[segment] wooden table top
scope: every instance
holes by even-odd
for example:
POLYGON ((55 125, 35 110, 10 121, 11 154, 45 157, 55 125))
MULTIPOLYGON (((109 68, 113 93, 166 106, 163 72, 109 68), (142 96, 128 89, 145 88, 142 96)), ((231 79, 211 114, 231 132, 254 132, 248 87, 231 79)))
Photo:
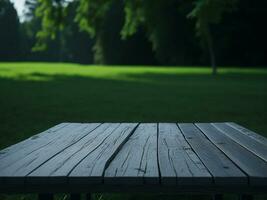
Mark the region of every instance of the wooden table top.
POLYGON ((117 191, 122 192, 126 191, 191 192, 216 192, 220 191, 231 192, 238 192, 243 191, 264 193, 267 189, 267 139, 237 124, 230 123, 62 123, 21 142, 0 151, 0 192, 45 192, 50 191, 73 192, 90 191, 110 192, 117 191))

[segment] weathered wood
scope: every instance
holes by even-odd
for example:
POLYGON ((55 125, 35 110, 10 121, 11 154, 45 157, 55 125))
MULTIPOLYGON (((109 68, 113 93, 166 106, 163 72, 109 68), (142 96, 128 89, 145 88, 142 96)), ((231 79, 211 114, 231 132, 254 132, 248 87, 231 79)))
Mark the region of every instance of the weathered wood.
POLYGON ((115 157, 111 162, 105 171, 104 178, 104 183, 109 184, 155 184, 159 183, 159 175, 157 159, 157 124, 153 123, 146 123, 138 125, 138 127, 115 157))
POLYGON ((260 143, 266 146, 267 149, 267 138, 264 137, 244 127, 232 122, 227 122, 226 124, 239 131, 243 134, 254 140, 255 140, 260 143))
POLYGON ((161 180, 162 184, 166 185, 170 184, 185 185, 191 185, 212 184, 212 178, 210 174, 195 153, 186 141, 182 134, 175 123, 159 123, 158 153, 159 164, 161 175, 161 180))
POLYGON ((138 125, 137 123, 125 123, 120 125, 107 139, 107 141, 102 145, 98 146, 98 148, 90 153, 73 169, 69 175, 69 182, 78 183, 84 182, 91 183, 101 183, 103 180, 103 175, 105 169, 111 161, 116 155, 128 139, 138 125))
POLYGON ((0 168, 0 172, 2 171, 6 168, 16 163, 16 162, 20 162, 21 159, 25 159, 26 156, 32 155, 37 152, 42 152, 44 149, 49 148, 55 143, 57 142, 73 131, 77 130, 77 134, 85 125, 74 123, 67 126, 66 126, 57 131, 52 131, 48 132, 48 135, 43 135, 42 137, 36 136, 32 136, 30 141, 29 139, 24 142, 19 143, 15 148, 11 150, 7 153, 8 155, 3 158, 1 158, 0 168))
POLYGON ((241 185, 248 184, 248 178, 236 165, 209 140, 202 133, 194 124, 190 123, 179 123, 178 125, 186 139, 193 149, 212 175, 216 185, 227 185, 231 184, 236 185, 241 185))
MULTIPOLYGON (((55 193, 55 192, 76 194, 80 193, 105 192, 158 192, 191 193, 220 194, 227 192, 238 194, 266 193, 267 179, 267 163, 265 159, 267 146, 263 137, 256 134, 233 123, 198 123, 197 126, 193 124, 155 123, 109 123, 99 124, 63 123, 17 144, 0 151, 0 192, 16 192, 55 193)), ((51 196, 40 195, 41 198, 51 198, 51 196)), ((79 198, 77 194, 73 198, 79 198)))
POLYGON ((239 144, 244 147, 248 150, 252 152, 259 157, 266 161, 267 161, 267 150, 266 146, 261 143, 257 142, 257 141, 250 138, 240 132, 239 131, 224 123, 212 123, 212 125, 213 125, 223 133, 239 144))
MULTIPOLYGON (((51 159, 35 170, 27 176, 27 181, 34 183, 35 182, 40 182, 40 180, 47 182, 55 183, 57 181, 63 182, 67 182, 67 177, 75 167, 85 158, 92 153, 103 150, 103 146, 110 145, 110 149, 113 142, 116 142, 116 139, 118 139, 121 133, 118 129, 122 130, 119 123, 105 123, 96 129, 76 143, 69 147, 65 149, 51 159)), ((95 162, 96 162, 98 158, 94 156, 95 162)), ((101 181, 101 173, 99 177, 101 181)), ((121 125, 122 127, 127 125, 121 125)))
POLYGON ((43 145, 36 149, 32 151, 24 150, 4 158, 1 163, 0 178, 11 177, 8 179, 6 181, 16 182, 17 181, 24 181, 24 177, 46 162, 54 156, 63 150, 69 147, 80 140, 87 135, 92 131, 100 125, 97 123, 93 123, 91 124, 80 124, 66 130, 58 137, 52 139, 45 145, 43 145))
MULTIPOLYGON (((35 149, 33 148, 38 148, 42 145, 48 144, 44 142, 46 141, 49 142, 49 140, 50 136, 52 140, 53 136, 59 135, 62 130, 60 131, 58 130, 65 128, 66 128, 71 125, 67 123, 61 123, 47 130, 33 136, 27 139, 15 144, 8 147, 0 151, 0 156, 1 162, 3 158, 15 153, 19 151, 20 153, 25 150, 26 151, 25 154, 28 151, 32 151, 35 149)), ((4 161, 0 163, 0 165, 4 163, 6 161, 4 161)), ((74 124, 73 122, 72 126, 74 124)), ((0 167, 1 169, 1 165, 0 167)))
POLYGON ((249 176, 249 184, 254 186, 257 185, 267 185, 267 163, 265 162, 254 154, 249 151, 241 146, 230 138, 225 136, 225 134, 221 132, 221 131, 211 124, 205 123, 195 123, 207 137, 222 151, 237 165, 249 176))
POLYGON ((79 183, 83 182, 92 183, 101 183, 103 179, 102 177, 104 172, 105 167, 109 162, 116 154, 124 143, 128 138, 134 129, 137 125, 137 123, 124 123, 122 124, 114 123, 112 124, 104 124, 89 135, 85 137, 77 143, 66 149, 44 164, 29 175, 28 174, 28 179, 31 179, 36 182, 36 179, 38 182, 38 177, 42 178, 42 180, 44 176, 48 177, 47 179, 53 182, 60 177, 64 178, 68 177, 68 182, 73 183, 79 183))

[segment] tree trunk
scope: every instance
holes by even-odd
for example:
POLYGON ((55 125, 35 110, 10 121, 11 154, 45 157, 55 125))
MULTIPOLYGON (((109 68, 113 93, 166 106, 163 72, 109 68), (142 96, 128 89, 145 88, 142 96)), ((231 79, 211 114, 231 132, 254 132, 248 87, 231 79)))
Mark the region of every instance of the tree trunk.
POLYGON ((217 73, 217 68, 216 63, 215 54, 213 46, 213 43, 211 42, 210 41, 208 45, 210 57, 210 61, 212 69, 212 75, 216 75, 217 73))
POLYGON ((62 30, 59 29, 58 32, 58 42, 59 48, 58 52, 59 50, 58 55, 58 60, 59 62, 63 62, 63 57, 64 51, 63 53, 64 44, 64 40, 62 36, 62 30))
POLYGON ((210 62, 212 69, 212 75, 216 75, 217 73, 216 59, 215 54, 214 48, 212 35, 208 27, 207 41, 208 51, 209 49, 210 62))

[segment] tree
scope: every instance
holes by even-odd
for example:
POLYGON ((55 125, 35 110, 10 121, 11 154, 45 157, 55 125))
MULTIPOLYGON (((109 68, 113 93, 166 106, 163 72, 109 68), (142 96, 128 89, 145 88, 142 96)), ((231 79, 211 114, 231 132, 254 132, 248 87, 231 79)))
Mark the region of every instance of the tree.
POLYGON ((64 28, 55 27, 55 35, 47 37, 50 33, 43 37, 43 32, 42 27, 44 22, 42 17, 36 17, 36 11, 38 15, 38 10, 41 2, 37 0, 26 0, 25 5, 24 16, 25 20, 21 24, 21 40, 23 44, 23 48, 21 53, 24 60, 43 61, 50 61, 86 63, 93 63, 93 58, 91 50, 93 41, 86 32, 80 33, 78 24, 74 22, 74 18, 76 14, 77 1, 73 1, 63 6, 62 11, 64 8, 64 21, 61 26, 64 24, 64 28))
POLYGON ((213 35, 211 29, 211 25, 220 23, 225 12, 232 12, 235 7, 237 3, 237 0, 199 0, 195 2, 195 6, 194 8, 188 15, 189 18, 195 18, 196 20, 196 27, 197 35, 200 36, 204 43, 207 47, 210 55, 210 61, 212 68, 212 73, 214 76, 217 72, 217 71, 214 46, 213 39, 213 35))
POLYGON ((56 35, 60 35, 64 24, 64 20, 65 11, 64 6, 65 0, 40 0, 35 12, 37 17, 41 18, 41 28, 38 32, 36 36, 37 40, 37 42, 34 48, 34 50, 38 51, 39 50, 43 50, 47 48, 47 41, 50 39, 55 39, 56 35))
POLYGON ((135 35, 129 38, 121 39, 120 32, 123 26, 124 22, 123 1, 115 1, 107 12, 104 18, 101 22, 101 25, 97 32, 95 36, 96 42, 93 47, 94 56, 94 60, 96 64, 126 65, 124 64, 133 65, 143 64, 149 65, 156 63, 152 50, 151 43, 147 39, 146 34, 142 27, 139 27, 135 35))
MULTIPOLYGON (((49 1, 43 0, 37 10, 37 16, 41 16, 42 22, 42 29, 37 34, 37 42, 34 50, 43 50, 47 49, 48 40, 52 39, 56 40, 57 36, 56 32, 59 30, 62 32, 61 37, 65 37, 65 32, 68 32, 70 22, 68 17, 70 13, 68 8, 73 4, 78 5, 75 19, 81 30, 94 38, 94 44, 92 48, 94 55, 94 59, 95 63, 108 64, 155 64, 153 57, 150 43, 147 42, 145 32, 140 27, 135 36, 130 39, 121 40, 120 31, 123 25, 124 18, 123 11, 123 1, 112 1, 112 3, 107 1, 92 1, 89 8, 87 6, 88 1, 76 1, 72 2, 62 1, 58 4, 63 5, 59 10, 57 5, 54 9, 44 9, 47 7, 54 5, 53 1, 49 1), (60 16, 64 16, 64 20, 56 22, 58 20, 54 17, 55 13, 61 12, 60 16), (88 25, 88 19, 91 23, 95 23, 94 28, 90 28, 88 25), (90 12, 86 11, 88 8, 90 12), (90 14, 93 12, 94 16, 90 14)), ((65 41, 65 45, 69 43, 69 41, 65 41)), ((72 19, 74 18, 72 14, 72 19)), ((75 40, 77 41, 77 36, 75 40)))
MULTIPOLYGON (((201 40, 204 45, 208 49, 210 57, 210 61, 212 68, 212 74, 216 74, 217 71, 214 46, 213 41, 213 35, 211 29, 211 25, 219 24, 223 17, 225 13, 233 11, 235 8, 238 0, 195 0, 193 3, 193 7, 190 7, 188 1, 181 1, 173 7, 176 7, 178 13, 179 9, 183 11, 187 9, 180 9, 183 8, 190 8, 189 14, 184 14, 189 18, 195 19, 195 25, 196 35, 200 37, 201 40)), ((172 1, 157 1, 157 4, 152 0, 143 1, 143 2, 136 0, 137 1, 126 0, 125 13, 126 11, 126 20, 124 28, 122 32, 124 36, 130 35, 134 34, 137 26, 141 23, 145 23, 147 26, 153 28, 150 32, 150 38, 153 44, 155 49, 158 48, 158 41, 163 41, 155 39, 159 32, 160 31, 164 31, 168 32, 168 28, 155 29, 160 22, 162 15, 162 9, 165 5, 170 3, 172 1), (155 18, 156 16, 160 16, 160 18, 155 18), (152 24, 154 20, 155 24, 152 24)), ((164 23, 168 25, 170 22, 170 20, 164 23)))
MULTIPOLYGON (((162 42, 169 38, 170 33, 174 31, 169 29, 176 26, 170 22, 172 17, 164 17, 164 12, 166 7, 168 8, 166 12, 167 16, 170 12, 171 8, 177 8, 177 12, 185 11, 181 8, 186 8, 190 7, 188 1, 158 1, 148 0, 144 1, 138 0, 125 0, 125 23, 121 33, 123 38, 135 34, 141 24, 146 27, 149 35, 149 38, 153 45, 153 49, 157 52, 158 50, 160 57, 166 52, 170 52, 166 54, 170 56, 171 43, 166 45, 166 49, 162 48, 165 45, 162 42)), ((195 18, 196 24, 196 33, 207 47, 209 51, 213 75, 216 74, 217 69, 215 59, 215 52, 213 42, 212 33, 210 29, 211 25, 220 23, 224 13, 233 11, 238 0, 227 0, 223 1, 219 0, 196 0, 192 3, 195 5, 190 8, 189 14, 184 14, 191 18, 195 18)), ((80 11, 77 18, 80 23, 82 29, 87 30, 89 33, 94 34, 98 28, 96 25, 107 11, 108 7, 113 1, 104 1, 104 3, 100 1, 90 1, 91 5, 88 0, 81 0, 80 11), (103 10, 98 13, 92 9, 90 13, 90 8, 95 9, 99 7, 101 8, 101 3, 103 3, 103 10), (91 16, 87 15, 88 11, 91 16)), ((180 37, 176 35, 178 39, 180 37)), ((175 50, 171 51, 175 53, 175 50)))
MULTIPOLYGON (((191 2, 184 0, 167 0, 169 1, 160 0, 156 1, 152 0, 122 0, 125 14, 125 19, 121 31, 121 38, 126 39, 136 34, 141 27, 145 30, 147 37, 151 43, 156 56, 161 63, 168 63, 173 64, 177 63, 177 59, 182 60, 188 53, 184 51, 189 44, 193 44, 192 37, 186 35, 186 33, 193 33, 191 25, 185 22, 186 17, 195 19, 196 32, 209 51, 213 74, 216 74, 216 70, 215 53, 211 28, 212 24, 218 24, 221 20, 224 14, 233 10, 236 4, 237 0, 196 0, 191 2), (182 28, 186 28, 185 32, 180 28, 178 23, 183 24, 182 28), (172 44, 178 44, 176 46, 172 44)), ((119 1, 113 0, 79 0, 79 4, 77 10, 75 19, 81 30, 87 32, 91 37, 95 37, 101 34, 104 22, 112 6, 119 1)), ((56 34, 57 28, 64 27, 64 23, 65 9, 67 1, 63 0, 40 0, 41 3, 38 9, 38 15, 42 17, 42 30, 37 34, 38 40, 37 47, 41 47, 45 45, 45 40, 49 37, 54 38, 56 34)), ((96 43, 102 43, 96 38, 96 43)))
POLYGON ((69 3, 66 7, 66 12, 65 23, 64 27, 62 30, 61 38, 62 36, 64 41, 63 45, 64 53, 63 51, 64 56, 63 57, 64 61, 74 62, 86 64, 91 63, 93 63, 93 56, 92 49, 94 41, 87 33, 83 32, 80 31, 79 28, 78 24, 74 22, 74 20, 78 3, 77 1, 74 1, 69 3))
POLYGON ((0 3, 0 29, 1 27, 0 36, 0 60, 3 61, 11 61, 18 60, 19 56, 20 41, 19 36, 19 22, 18 18, 17 13, 12 3, 8 0, 1 0, 0 3))

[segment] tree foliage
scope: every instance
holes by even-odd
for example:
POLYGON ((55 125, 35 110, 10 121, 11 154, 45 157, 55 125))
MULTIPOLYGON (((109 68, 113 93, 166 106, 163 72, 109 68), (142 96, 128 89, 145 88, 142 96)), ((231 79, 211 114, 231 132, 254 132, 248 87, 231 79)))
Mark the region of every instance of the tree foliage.
POLYGON ((41 28, 36 35, 37 39, 37 42, 34 48, 35 51, 43 50, 47 48, 47 43, 49 39, 55 39, 57 34, 63 29, 64 25, 64 19, 66 15, 65 8, 66 8, 65 4, 68 3, 64 0, 38 0, 39 3, 35 12, 37 17, 41 18, 41 22, 42 24, 41 28))
POLYGON ((91 49, 93 45, 93 41, 88 34, 84 32, 80 32, 78 24, 73 21, 76 15, 76 10, 78 5, 78 1, 72 1, 68 3, 65 2, 63 7, 65 15, 64 16, 64 20, 61 24, 62 28, 55 29, 55 36, 53 37, 49 36, 42 41, 41 42, 39 36, 38 38, 34 37, 39 34, 42 29, 43 20, 42 17, 36 17, 36 13, 39 6, 41 2, 34 0, 27 0, 25 6, 25 19, 20 25, 20 43, 22 43, 23 48, 21 48, 21 56, 23 60, 40 61, 53 61, 66 62, 89 63, 93 63, 93 57, 91 49), (44 46, 37 46, 37 44, 41 44, 44 43, 44 46))
MULTIPOLYGON (((147 37, 152 44, 153 50, 158 60, 164 63, 175 64, 177 59, 184 60, 188 52, 181 51, 181 48, 184 48, 188 45, 185 43, 192 43, 192 41, 186 39, 186 34, 184 30, 179 29, 179 23, 182 23, 187 33, 193 28, 185 22, 186 17, 195 19, 196 34, 201 37, 202 41, 206 42, 210 53, 211 61, 212 65, 215 65, 215 60, 214 49, 212 39, 212 34, 210 30, 210 25, 219 23, 223 17, 224 13, 232 11, 236 4, 237 0, 197 0, 193 1, 179 0, 171 0, 167 1, 161 0, 156 1, 152 0, 123 0, 124 14, 124 23, 121 29, 120 34, 122 39, 126 39, 136 33, 140 27, 144 27, 147 37), (174 46, 174 39, 180 46, 174 46)), ((75 20, 79 25, 80 29, 89 33, 92 38, 101 33, 106 15, 112 7, 118 1, 110 0, 79 0, 79 5, 77 9, 75 20)), ((37 10, 37 15, 42 17, 42 30, 37 34, 38 42, 36 47, 41 49, 45 47, 45 41, 47 37, 54 38, 58 29, 62 24, 64 15, 64 0, 39 0, 41 4, 37 10)), ((96 47, 101 46, 101 42, 98 37, 96 40, 96 47)), ((103 50, 96 49, 97 54, 101 54, 103 50)))
POLYGON ((80 29, 87 32, 93 37, 95 36, 96 32, 100 27, 101 29, 101 25, 106 14, 113 2, 113 0, 97 0, 99 1, 93 0, 80 0, 79 3, 75 20, 79 23, 80 29))
POLYGON ((95 37, 96 41, 93 47, 94 54, 94 58, 95 63, 102 64, 130 64, 134 65, 139 64, 154 64, 154 58, 152 50, 151 43, 147 40, 145 30, 141 27, 139 27, 135 34, 129 38, 121 39, 120 33, 122 28, 124 24, 124 6, 122 1, 115 1, 111 6, 106 15, 101 23, 101 28, 99 28, 95 37))
POLYGON ((266 7, 266 1, 234 0, 167 0, 84 0, 26 0, 25 21, 19 23, 15 10, 9 0, 2 0, 0 4, 0 10, 6 9, 0 13, 1 32, 0 36, 2 52, 0 56, 0 60, 14 60, 20 58, 24 60, 59 61, 65 61, 86 63, 123 64, 152 64, 175 65, 206 65, 211 62, 215 74, 217 65, 266 65, 266 58, 267 48, 266 44, 267 34, 264 28, 263 21, 267 16, 266 7))

